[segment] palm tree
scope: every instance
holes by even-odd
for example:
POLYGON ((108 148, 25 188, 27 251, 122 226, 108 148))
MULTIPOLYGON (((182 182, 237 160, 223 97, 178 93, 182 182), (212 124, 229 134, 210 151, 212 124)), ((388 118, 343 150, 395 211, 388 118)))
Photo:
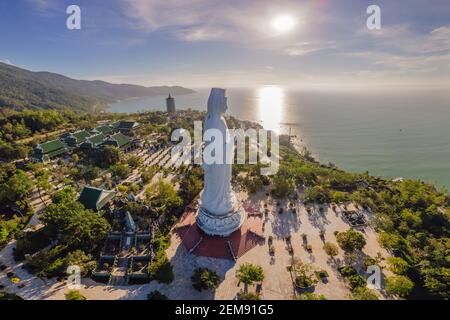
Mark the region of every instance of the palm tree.
POLYGON ((250 285, 254 283, 255 282, 262 282, 264 279, 264 273, 262 267, 260 266, 248 263, 244 263, 246 264, 241 265, 237 271, 236 276, 239 281, 243 282, 245 286, 244 288, 244 292, 247 293, 248 291, 248 285, 250 285))

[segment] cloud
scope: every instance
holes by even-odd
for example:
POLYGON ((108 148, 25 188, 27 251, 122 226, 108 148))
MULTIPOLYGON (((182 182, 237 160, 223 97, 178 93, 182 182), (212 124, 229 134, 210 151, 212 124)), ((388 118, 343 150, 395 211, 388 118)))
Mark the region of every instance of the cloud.
POLYGON ((197 41, 224 40, 240 42, 251 42, 258 39, 264 39, 274 34, 268 21, 278 14, 287 12, 294 15, 302 13, 305 6, 291 0, 283 0, 276 2, 264 0, 232 2, 217 0, 125 0, 124 10, 126 15, 131 19, 131 24, 135 27, 146 32, 161 31, 188 42, 197 41))
POLYGON ((61 1, 57 0, 26 0, 33 8, 35 13, 39 14, 37 15, 50 16, 59 13, 60 15, 59 8, 60 10, 62 4, 61 1))
POLYGON ((412 30, 411 26, 405 24, 388 27, 384 27, 380 30, 376 31, 370 31, 365 28, 356 34, 360 36, 373 38, 376 42, 378 47, 386 47, 384 48, 411 54, 429 54, 438 53, 444 51, 450 51, 450 26, 445 25, 431 30, 431 31, 419 33, 412 30))
POLYGON ((315 41, 313 42, 302 42, 296 43, 288 47, 284 51, 284 53, 290 56, 303 56, 312 53, 325 50, 334 49, 340 47, 336 41, 322 41, 324 42, 315 41))
POLYGON ((14 65, 13 64, 9 59, 1 59, 0 57, 0 62, 10 65, 14 65))
POLYGON ((183 40, 188 42, 201 41, 211 41, 215 40, 228 39, 232 37, 229 31, 224 28, 219 27, 215 26, 194 26, 196 27, 186 28, 174 33, 178 36, 177 37, 183 40))
POLYGON ((443 26, 436 28, 424 33, 414 32, 409 25, 404 24, 388 27, 384 27, 380 30, 374 32, 366 30, 361 30, 356 33, 356 38, 362 42, 361 38, 370 39, 365 43, 366 49, 361 51, 360 47, 340 54, 348 57, 369 60, 376 70, 374 71, 377 75, 384 74, 439 73, 448 72, 450 65, 450 26, 443 26), (370 44, 371 48, 367 48, 370 44))
POLYGON ((430 34, 427 40, 426 47, 428 50, 433 51, 450 51, 450 26, 443 26, 433 30, 430 34))

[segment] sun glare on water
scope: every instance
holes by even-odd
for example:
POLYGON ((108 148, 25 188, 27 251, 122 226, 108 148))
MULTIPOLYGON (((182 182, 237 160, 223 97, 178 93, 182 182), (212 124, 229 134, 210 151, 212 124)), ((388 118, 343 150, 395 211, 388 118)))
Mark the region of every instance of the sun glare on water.
POLYGON ((284 106, 284 92, 282 88, 278 86, 266 86, 258 89, 258 104, 259 118, 262 122, 264 129, 271 130, 275 132, 279 133, 281 119, 284 106))

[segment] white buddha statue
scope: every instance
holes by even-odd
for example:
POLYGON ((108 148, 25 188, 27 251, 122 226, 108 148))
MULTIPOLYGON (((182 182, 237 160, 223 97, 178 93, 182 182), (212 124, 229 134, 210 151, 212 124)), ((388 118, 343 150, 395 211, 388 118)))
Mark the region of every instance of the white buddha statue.
MULTIPOLYGON (((201 194, 200 199, 200 208, 197 217, 197 224, 206 234, 211 235, 227 236, 236 230, 240 228, 245 219, 245 213, 241 208, 231 187, 232 165, 226 161, 227 152, 232 152, 234 143, 230 140, 230 136, 227 125, 223 116, 227 109, 227 100, 224 89, 213 88, 209 97, 207 113, 204 123, 204 130, 214 129, 222 134, 223 159, 217 163, 209 163, 205 160, 203 165, 204 171, 204 189, 201 194)), ((206 142, 206 148, 210 142, 206 142)))

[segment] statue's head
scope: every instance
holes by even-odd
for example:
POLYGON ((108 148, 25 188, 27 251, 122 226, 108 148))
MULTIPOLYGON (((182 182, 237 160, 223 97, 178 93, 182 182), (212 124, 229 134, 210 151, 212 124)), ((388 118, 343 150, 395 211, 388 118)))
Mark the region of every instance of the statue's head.
POLYGON ((228 107, 227 106, 227 98, 225 95, 226 91, 225 89, 217 88, 212 88, 211 91, 208 101, 207 112, 207 114, 213 116, 215 115, 220 116, 224 113, 225 113, 228 107))

